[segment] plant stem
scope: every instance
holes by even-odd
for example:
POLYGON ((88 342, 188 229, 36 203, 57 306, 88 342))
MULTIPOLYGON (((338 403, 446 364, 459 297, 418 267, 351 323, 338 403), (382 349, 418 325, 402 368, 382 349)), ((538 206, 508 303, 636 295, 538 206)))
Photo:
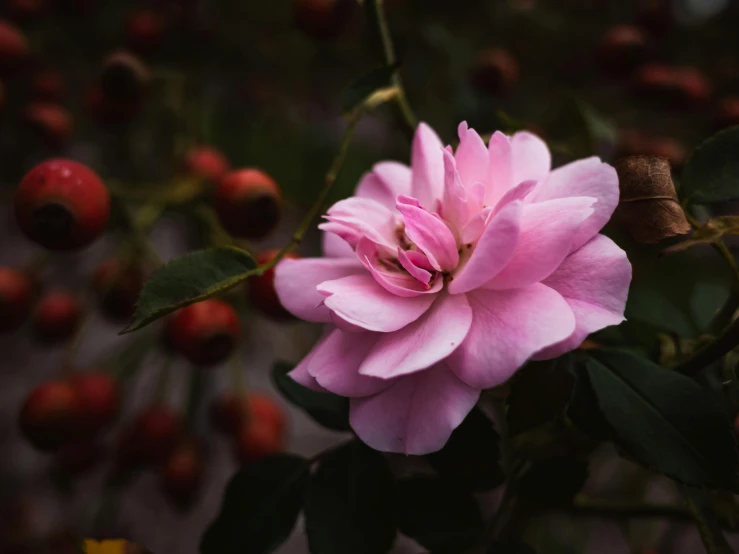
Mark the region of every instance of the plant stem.
POLYGON ((207 377, 206 372, 203 368, 197 367, 192 367, 185 415, 185 419, 187 426, 193 434, 195 425, 202 401, 205 396, 205 392, 207 377))
MULTIPOLYGON (((398 90, 395 105, 399 113, 401 121, 407 134, 412 137, 418 125, 418 121, 408 101, 402 81, 397 68, 393 74, 392 83, 398 90)), ((392 67, 397 65, 397 60, 384 8, 384 0, 375 0, 375 20, 377 27, 377 31, 380 37, 382 43, 385 60, 388 66, 392 67)))
POLYGON ((739 345, 739 318, 732 323, 718 336, 709 344, 695 352, 686 360, 677 365, 674 369, 679 372, 692 377, 696 376, 706 367, 715 361, 719 359, 739 345))

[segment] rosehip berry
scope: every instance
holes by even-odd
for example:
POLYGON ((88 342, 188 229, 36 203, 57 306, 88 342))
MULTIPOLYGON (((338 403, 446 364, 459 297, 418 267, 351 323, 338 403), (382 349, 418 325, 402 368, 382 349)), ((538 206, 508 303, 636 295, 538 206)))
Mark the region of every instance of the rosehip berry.
POLYGON ((19 422, 21 431, 33 446, 40 450, 47 451, 55 450, 79 436, 80 424, 83 420, 84 416, 81 403, 77 392, 70 382, 62 381, 47 381, 35 387, 25 401, 20 413, 19 422))
POLYGON ((212 425, 218 430, 228 435, 235 435, 243 426, 248 425, 252 422, 262 423, 272 426, 280 436, 284 436, 286 421, 285 415, 281 407, 270 397, 258 394, 241 394, 231 393, 220 396, 210 408, 210 417, 212 425))
POLYGON ((143 9, 135 12, 130 16, 126 24, 126 41, 129 48, 134 51, 143 55, 150 54, 160 46, 164 37, 165 23, 161 15, 152 10, 143 9))
POLYGON ((106 316, 115 321, 126 320, 130 319, 134 313, 136 302, 144 282, 144 276, 140 267, 135 264, 122 265, 118 260, 110 258, 101 263, 94 272, 93 285, 103 312, 106 316))
POLYGON ((234 438, 234 453, 236 458, 240 463, 245 464, 257 461, 265 457, 281 452, 284 448, 284 438, 273 425, 266 422, 261 422, 255 421, 250 424, 243 426, 238 432, 234 438))
POLYGON ((725 98, 721 101, 716 119, 716 124, 717 128, 722 128, 735 125, 739 125, 739 96, 731 96, 725 98))
POLYGON ((109 217, 110 207, 110 198, 107 190, 97 175, 84 165, 70 160, 55 159, 43 162, 28 172, 21 182, 15 194, 15 214, 21 228, 30 239, 50 250, 67 250, 78 249, 91 243, 102 233, 109 217))
POLYGON ((0 20, 0 70, 4 73, 11 72, 19 67, 27 58, 29 54, 29 45, 26 36, 18 29, 8 21, 0 20))
POLYGON ((124 431, 119 441, 118 464, 125 468, 145 464, 159 464, 169 457, 180 442, 183 434, 182 424, 178 415, 167 406, 152 406, 139 414, 131 424, 124 431))
POLYGON ((342 33, 351 17, 356 4, 351 0, 295 0, 294 6, 295 12, 295 21, 298 28, 308 36, 316 40, 331 40, 336 38, 342 33))
POLYGON ((28 106, 24 114, 25 120, 29 127, 49 149, 57 149, 62 147, 67 144, 72 135, 74 126, 72 118, 68 111, 62 107, 51 103, 33 103, 28 106))
POLYGON ((195 365, 206 366, 212 366, 224 361, 230 356, 236 344, 240 331, 240 324, 235 310, 229 304, 217 299, 208 299, 183 308, 176 312, 173 317, 169 320, 167 332, 170 343, 174 348, 195 365))
POLYGON ((64 79, 61 73, 55 69, 51 68, 43 68, 35 72, 31 78, 30 85, 30 96, 34 99, 46 102, 59 102, 65 93, 65 84, 64 79))
POLYGON ((119 51, 108 56, 102 66, 100 77, 100 89, 105 96, 116 101, 133 101, 138 102, 150 78, 149 72, 143 62, 133 55, 124 51, 119 51))
POLYGON ((34 313, 32 322, 34 334, 38 340, 45 343, 52 344, 63 341, 74 335, 79 325, 82 314, 82 308, 78 299, 72 294, 66 291, 54 291, 46 294, 40 299, 34 313))
POLYGON ((57 471, 66 476, 76 476, 87 472, 94 468, 101 460, 105 451, 98 442, 88 441, 83 441, 81 442, 76 442, 65 445, 60 449, 55 458, 55 466, 57 471))
POLYGON ((127 124, 134 120, 139 114, 141 110, 141 102, 138 100, 118 100, 105 95, 99 86, 95 86, 88 91, 87 102, 88 107, 92 116, 100 125, 107 126, 115 126, 127 124))
POLYGON ((264 172, 256 169, 241 169, 228 174, 220 180, 216 189, 215 207, 222 226, 231 234, 238 237, 250 239, 262 238, 275 228, 280 219, 282 208, 282 200, 280 191, 276 182, 264 172))
POLYGON ((639 28, 629 25, 617 25, 608 30, 602 38, 598 47, 598 56, 601 68, 604 72, 616 76, 623 76, 627 75, 646 59, 648 47, 648 41, 645 35, 639 28))
POLYGON ((198 147, 190 150, 186 155, 184 161, 185 172, 190 175, 210 183, 217 183, 220 179, 224 177, 229 168, 228 162, 223 154, 219 151, 210 147, 198 147))
POLYGON ((516 61, 508 51, 500 48, 490 48, 482 51, 478 54, 469 74, 470 84, 479 92, 490 95, 504 95, 510 92, 517 82, 519 77, 518 65, 516 61))
MULTIPOLYGON (((252 277, 248 280, 247 287, 248 297, 252 305, 267 316, 280 321, 288 320, 293 318, 292 314, 283 307, 280 301, 274 286, 274 266, 261 275, 252 277)), ((256 258, 259 265, 266 263, 276 256, 279 250, 275 249, 262 253, 256 258)), ((292 254, 287 254, 285 258, 295 259, 299 256, 292 254)))
POLYGON ((196 444, 192 441, 185 441, 174 450, 166 460, 160 470, 160 482, 162 490, 169 499, 176 505, 183 508, 190 507, 202 481, 204 470, 204 461, 196 444))
POLYGON ((84 416, 84 421, 81 426, 87 436, 98 433, 115 421, 120 411, 120 391, 117 383, 109 374, 99 371, 91 370, 76 373, 71 377, 70 382, 75 389, 80 400, 84 416))
POLYGON ((33 287, 29 278, 19 271, 5 267, 0 267, 0 333, 10 332, 18 328, 28 315, 30 311, 33 292, 33 287))
POLYGON ((634 87, 636 92, 646 99, 664 107, 676 110, 687 110, 694 109, 704 104, 710 96, 710 85, 702 73, 693 68, 673 68, 657 64, 649 64, 640 68, 634 75, 634 87))

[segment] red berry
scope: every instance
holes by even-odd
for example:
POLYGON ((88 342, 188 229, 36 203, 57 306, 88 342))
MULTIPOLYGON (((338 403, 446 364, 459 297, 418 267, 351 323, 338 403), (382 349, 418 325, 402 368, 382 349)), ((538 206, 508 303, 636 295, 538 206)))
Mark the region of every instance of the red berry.
POLYGON ((490 48, 482 51, 478 54, 469 75, 471 85, 479 92, 490 95, 504 95, 510 92, 517 82, 519 77, 518 65, 516 61, 508 51, 500 48, 490 48))
MULTIPOLYGON (((262 275, 251 277, 248 281, 247 287, 248 297, 252 305, 266 315, 277 320, 288 320, 293 318, 292 314, 285 309, 282 305, 275 289, 274 282, 275 271, 273 266, 262 275)), ((274 249, 263 253, 257 257, 257 262, 261 265, 268 262, 276 256, 279 250, 274 249)), ((299 257, 294 254, 287 254, 284 258, 295 259, 299 257)))
POLYGON ((161 487, 166 496, 176 505, 182 507, 188 507, 192 502, 202 481, 204 470, 204 461, 197 445, 192 441, 185 441, 176 448, 165 461, 160 470, 160 481, 161 487))
POLYGON ((33 287, 29 278, 19 271, 9 268, 0 266, 0 333, 8 332, 17 329, 26 318, 30 311, 33 294, 33 287))
POLYGON ((118 384, 109 374, 99 371, 92 370, 76 373, 71 377, 70 382, 75 389, 80 400, 85 418, 82 427, 87 435, 96 434, 113 423, 119 414, 121 401, 118 384))
POLYGON ((271 455, 281 452, 284 448, 284 438, 275 427, 267 422, 261 422, 255 421, 250 424, 242 427, 234 438, 234 451, 236 459, 243 464, 254 462, 271 455))
POLYGON ((144 276, 140 266, 133 264, 127 264, 123 267, 118 260, 111 258, 101 263, 94 272, 93 285, 102 309, 106 316, 115 321, 126 320, 130 319, 134 313, 135 305, 144 282, 144 276))
POLYGON ((138 102, 141 97, 150 77, 147 67, 135 56, 123 50, 109 55, 103 63, 100 76, 100 89, 105 97, 120 102, 138 102))
POLYGON ((54 159, 41 163, 28 172, 21 182, 15 194, 15 214, 21 228, 30 239, 50 250, 67 250, 78 249, 91 243, 102 233, 109 217, 110 207, 110 198, 107 190, 98 176, 92 170, 81 164, 70 160, 54 159))
POLYGON ((116 99, 105 95, 99 86, 95 86, 88 91, 87 100, 87 104, 92 116, 100 125, 107 126, 112 126, 123 125, 131 122, 137 117, 141 110, 141 101, 133 99, 116 99))
POLYGON ((68 111, 62 107, 52 103, 39 103, 31 103, 27 108, 24 114, 25 120, 31 129, 49 149, 57 149, 62 147, 67 144, 72 135, 74 126, 72 118, 68 111))
POLYGON ((215 206, 222 226, 231 234, 238 237, 250 239, 262 238, 275 228, 280 219, 282 208, 282 200, 280 191, 276 182, 264 172, 256 169, 241 169, 228 174, 219 181, 216 191, 215 206))
POLYGON ((57 470, 62 474, 66 476, 76 476, 87 472, 94 468, 101 460, 105 450, 98 443, 90 441, 82 441, 64 445, 56 455, 55 464, 57 470))
POLYGON ((0 70, 4 73, 9 73, 16 69, 28 58, 30 50, 26 36, 10 22, 4 20, 0 20, 0 70))
POLYGON ((165 23, 161 15, 152 10, 143 9, 135 12, 130 16, 126 24, 126 41, 129 48, 138 53, 143 55, 150 54, 160 46, 164 37, 165 23))
POLYGON ((716 119, 716 124, 717 128, 722 128, 735 125, 739 125, 739 96, 730 96, 725 98, 721 101, 716 119))
POLYGON ((21 430, 30 443, 41 451, 55 450, 79 436, 80 426, 84 416, 81 403, 77 392, 71 383, 63 381, 47 381, 34 388, 24 403, 20 413, 19 422, 21 430))
POLYGON ((58 70, 51 68, 44 68, 35 72, 31 78, 30 87, 30 96, 34 99, 46 102, 57 102, 61 100, 64 95, 65 89, 65 84, 63 76, 58 70))
POLYGON ((601 68, 604 72, 616 76, 626 76, 640 64, 644 62, 647 55, 648 43, 647 38, 639 28, 629 25, 617 25, 608 30, 602 38, 598 48, 598 56, 601 68))
POLYGON ((210 183, 216 183, 225 175, 229 168, 228 162, 223 154, 219 151, 210 147, 198 147, 190 150, 185 157, 184 164, 186 173, 210 183))
POLYGON ((131 424, 124 430, 119 442, 118 465, 127 468, 142 464, 158 464, 168 458, 180 442, 183 432, 181 420, 178 415, 166 406, 152 406, 139 414, 131 424))
POLYGON ((286 423, 285 415, 281 407, 270 397, 258 394, 239 394, 231 393, 220 396, 211 407, 210 414, 211 423, 217 429, 225 434, 232 435, 236 434, 243 426, 256 422, 273 426, 280 436, 284 435, 286 423))
POLYGON ((680 111, 694 109, 706 103, 710 95, 710 84, 700 71, 693 68, 674 68, 657 64, 649 64, 640 68, 634 75, 634 85, 635 91, 647 100, 651 101, 660 106, 680 111))
POLYGON ((331 40, 336 38, 342 33, 351 17, 356 3, 352 0, 294 0, 296 26, 308 36, 317 40, 331 40))
POLYGON ((77 330, 82 316, 82 308, 78 299, 72 294, 66 291, 54 291, 46 294, 41 298, 35 310, 32 323, 35 336, 41 341, 47 343, 56 343, 72 337, 77 330))
POLYGON ((229 304, 217 299, 209 299, 191 305, 177 311, 169 321, 167 331, 169 341, 174 348, 195 365, 206 366, 215 365, 225 360, 231 355, 239 336, 240 330, 240 324, 235 310, 229 304))

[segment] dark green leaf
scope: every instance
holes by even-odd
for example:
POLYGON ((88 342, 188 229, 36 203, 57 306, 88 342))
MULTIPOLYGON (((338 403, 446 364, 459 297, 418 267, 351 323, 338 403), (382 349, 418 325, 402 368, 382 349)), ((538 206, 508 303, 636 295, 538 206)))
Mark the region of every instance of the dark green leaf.
POLYGON ((305 505, 306 531, 311 554, 385 554, 391 547, 397 534, 393 510, 393 477, 383 455, 355 440, 330 453, 322 460, 318 469, 311 478, 305 505))
POLYGON ((342 107, 342 112, 346 114, 350 113, 362 106, 368 98, 369 98, 376 92, 393 86, 392 81, 393 76, 398 66, 385 66, 374 69, 360 78, 350 86, 346 93, 342 107))
POLYGON ((267 554, 272 552, 289 537, 304 501, 309 478, 309 462, 304 458, 289 454, 277 454, 243 467, 228 483, 220 513, 207 529, 200 544, 200 554, 267 554))
POLYGON ((682 173, 680 192, 680 197, 696 203, 708 203, 721 202, 739 199, 739 140, 739 126, 723 130, 699 145, 689 158, 682 173))
POLYGON ((473 496, 465 492, 453 483, 440 479, 421 477, 398 481, 396 489, 396 502, 400 530, 426 548, 436 551, 450 550, 461 552, 475 544, 482 532, 484 527, 479 508, 473 496))
POLYGON ((624 453, 646 466, 691 486, 739 491, 737 468, 739 460, 728 417, 707 391, 691 379, 679 373, 664 369, 647 360, 626 352, 601 350, 593 352, 585 364, 585 372, 592 387, 597 404, 613 432, 613 439, 624 453))
POLYGON ((169 262, 156 270, 145 284, 140 295, 133 320, 123 333, 135 331, 163 316, 185 306, 224 292, 242 282, 254 273, 257 264, 249 254, 236 248, 228 247, 221 247, 193 252, 169 262))
POLYGON ((272 372, 272 378, 277 388, 285 398, 293 404, 302 409, 313 419, 322 426, 337 431, 347 431, 351 429, 348 421, 349 409, 349 399, 332 394, 313 391, 299 384, 287 375, 293 368, 292 364, 277 361, 273 367, 272 372))
POLYGON ((505 475, 498 463, 499 455, 499 436, 495 430, 491 421, 478 409, 474 409, 460 426, 455 429, 447 443, 442 450, 427 456, 428 461, 435 467, 443 477, 458 484, 463 488, 474 491, 483 491, 492 489, 505 482, 505 475))
POLYGON ((570 356, 566 355, 556 359, 544 362, 532 362, 519 371, 512 380, 510 392, 507 398, 507 418, 510 436, 514 436, 559 419, 569 404, 574 393, 576 381, 570 356))
POLYGON ((544 507, 559 507, 569 505, 586 481, 588 474, 588 461, 564 457, 557 457, 538 462, 521 478, 518 484, 518 491, 521 499, 531 504, 544 507))

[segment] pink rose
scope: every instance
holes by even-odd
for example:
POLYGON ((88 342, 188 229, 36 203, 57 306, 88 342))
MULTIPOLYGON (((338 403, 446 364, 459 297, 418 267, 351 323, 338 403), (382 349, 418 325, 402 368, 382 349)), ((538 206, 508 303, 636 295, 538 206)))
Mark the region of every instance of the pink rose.
POLYGON ((326 334, 290 375, 299 383, 317 390, 325 390, 351 398, 350 424, 361 439, 376 450, 422 455, 442 448, 453 431, 476 404, 481 390, 506 382, 527 360, 552 358, 578 347, 588 334, 621 322, 632 272, 625 253, 607 237, 598 234, 617 206, 619 194, 617 172, 594 156, 551 171, 551 155, 542 139, 523 131, 510 137, 495 132, 487 148, 478 134, 461 123, 458 151, 443 146, 434 131, 422 123, 414 137, 411 168, 396 162, 380 162, 359 183, 355 196, 332 205, 323 222, 325 257, 281 261, 274 280, 281 301, 290 312, 303 319, 326 324, 326 334))

